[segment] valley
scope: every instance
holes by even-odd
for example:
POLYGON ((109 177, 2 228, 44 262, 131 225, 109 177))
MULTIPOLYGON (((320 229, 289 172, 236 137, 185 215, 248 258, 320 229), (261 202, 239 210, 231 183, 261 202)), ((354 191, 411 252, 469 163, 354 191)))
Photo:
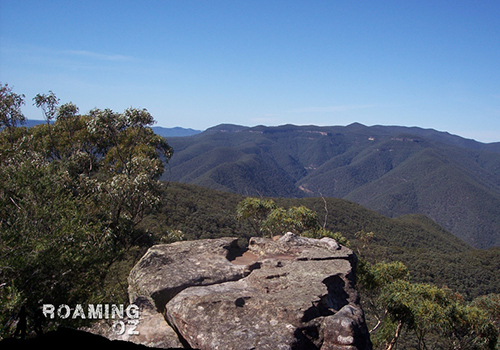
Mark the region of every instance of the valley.
POLYGON ((485 144, 429 129, 388 126, 366 126, 355 123, 350 125, 328 127, 287 125, 275 127, 256 126, 250 127, 222 124, 190 137, 172 137, 168 139, 175 152, 162 179, 193 184, 209 188, 252 196, 262 196, 296 198, 319 196, 348 199, 390 217, 412 214, 424 214, 469 244, 477 248, 500 246, 500 149, 500 143, 485 144))

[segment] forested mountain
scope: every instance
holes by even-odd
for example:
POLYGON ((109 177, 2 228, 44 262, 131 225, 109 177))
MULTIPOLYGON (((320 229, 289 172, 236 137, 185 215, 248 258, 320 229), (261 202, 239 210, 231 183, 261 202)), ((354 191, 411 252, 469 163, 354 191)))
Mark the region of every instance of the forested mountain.
POLYGON ((407 214, 424 214, 471 245, 480 248, 500 246, 500 143, 486 144, 429 129, 388 126, 366 126, 355 123, 350 125, 328 127, 287 125, 276 127, 246 127, 226 124, 214 127, 194 136, 168 139, 175 150, 168 169, 164 175, 165 179, 248 195, 283 197, 298 197, 319 196, 345 198, 356 202, 387 216, 396 217, 407 214))

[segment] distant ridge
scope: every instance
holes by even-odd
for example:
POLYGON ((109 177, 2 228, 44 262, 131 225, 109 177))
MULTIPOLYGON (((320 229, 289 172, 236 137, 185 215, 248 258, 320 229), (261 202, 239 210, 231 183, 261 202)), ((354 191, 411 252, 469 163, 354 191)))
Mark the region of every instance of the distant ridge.
POLYGON ((182 137, 195 135, 201 133, 202 131, 189 128, 176 127, 168 128, 156 126, 155 126, 151 128, 156 134, 165 137, 182 137))
POLYGON ((345 198, 392 217, 410 214, 424 214, 469 244, 481 248, 500 246, 500 155, 500 143, 483 143, 431 129, 395 126, 366 126, 358 123, 345 126, 331 126, 327 127, 286 125, 270 127, 264 126, 247 127, 229 124, 218 125, 189 138, 173 138, 168 141, 174 148, 168 179, 246 195, 280 197, 300 197, 319 196, 345 198))
POLYGON ((45 124, 47 122, 44 120, 37 120, 27 119, 24 125, 22 126, 31 127, 41 124, 45 124))
MULTIPOLYGON (((189 128, 176 127, 168 128, 157 126, 152 127, 152 129, 156 134, 165 137, 179 137, 190 136, 198 134, 202 132, 202 131, 189 128)), ((25 126, 30 127, 40 124, 46 123, 44 120, 27 120, 25 126)))

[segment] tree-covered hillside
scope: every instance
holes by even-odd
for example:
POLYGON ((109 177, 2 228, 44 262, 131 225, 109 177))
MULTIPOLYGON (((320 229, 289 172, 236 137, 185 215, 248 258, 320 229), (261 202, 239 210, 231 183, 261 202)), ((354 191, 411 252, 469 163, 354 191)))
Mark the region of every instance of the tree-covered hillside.
MULTIPOLYGON (((326 228, 332 232, 338 232, 347 238, 355 251, 360 252, 370 261, 402 261, 408 266, 415 282, 427 282, 442 286, 447 286, 470 298, 485 294, 500 292, 500 248, 493 248, 486 250, 476 249, 462 241, 425 216, 421 215, 409 215, 398 218, 390 218, 365 208, 356 203, 336 198, 325 198, 327 211, 323 199, 319 197, 298 199, 273 198, 275 202, 283 207, 304 206, 316 212, 322 225, 326 217, 326 228), (375 233, 375 237, 366 245, 356 235, 359 231, 375 233)), ((160 211, 145 218, 140 226, 146 228, 155 236, 168 236, 179 230, 185 239, 212 238, 226 236, 238 236, 246 239, 257 234, 249 222, 236 220, 237 205, 245 196, 205 188, 193 185, 172 182, 168 184, 160 211)))
POLYGON ((392 217, 409 214, 422 214, 427 215, 451 232, 473 246, 485 248, 500 245, 500 156, 498 144, 485 144, 429 129, 378 126, 367 127, 357 123, 344 127, 293 126, 267 127, 262 126, 250 128, 232 125, 220 125, 195 136, 169 139, 175 150, 168 172, 162 178, 246 195, 284 197, 328 196, 349 199, 385 215, 392 217))

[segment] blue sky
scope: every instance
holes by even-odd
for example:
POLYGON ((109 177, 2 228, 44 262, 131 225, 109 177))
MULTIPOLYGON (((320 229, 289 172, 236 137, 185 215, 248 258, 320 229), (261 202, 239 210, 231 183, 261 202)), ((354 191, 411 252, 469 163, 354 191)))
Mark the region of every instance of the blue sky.
POLYGON ((345 125, 352 123, 417 126, 445 131, 486 142, 500 141, 500 1, 194 1, 44 1, 0 0, 0 82, 9 84, 16 92, 26 94, 25 115, 31 119, 41 119, 41 112, 33 108, 31 99, 38 93, 52 91, 64 102, 73 101, 83 114, 94 108, 110 108, 119 112, 129 107, 147 108, 162 127, 178 126, 202 129, 222 123, 231 123, 251 126, 292 124, 345 125))

